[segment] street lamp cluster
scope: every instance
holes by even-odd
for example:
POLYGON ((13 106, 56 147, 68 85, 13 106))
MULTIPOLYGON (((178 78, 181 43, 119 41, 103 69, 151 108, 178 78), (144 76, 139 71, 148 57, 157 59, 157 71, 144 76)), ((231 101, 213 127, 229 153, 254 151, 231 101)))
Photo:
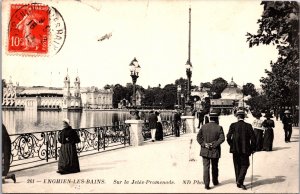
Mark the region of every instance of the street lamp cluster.
MULTIPOLYGON (((187 78, 187 83, 186 98, 184 101, 184 93, 183 95, 182 90, 181 85, 178 85, 177 88, 178 108, 179 107, 181 106, 182 108, 186 107, 190 107, 191 103, 190 101, 191 89, 191 83, 192 69, 192 65, 190 61, 191 60, 188 60, 185 65, 187 78)), ((136 58, 134 58, 129 65, 130 75, 132 79, 133 85, 133 89, 132 104, 133 108, 136 108, 136 85, 137 79, 139 76, 139 75, 141 68, 136 58)))
POLYGON ((130 75, 132 77, 133 87, 132 105, 134 107, 136 107, 136 83, 138 76, 139 78, 139 73, 141 68, 137 60, 135 59, 137 58, 134 58, 129 65, 130 75))

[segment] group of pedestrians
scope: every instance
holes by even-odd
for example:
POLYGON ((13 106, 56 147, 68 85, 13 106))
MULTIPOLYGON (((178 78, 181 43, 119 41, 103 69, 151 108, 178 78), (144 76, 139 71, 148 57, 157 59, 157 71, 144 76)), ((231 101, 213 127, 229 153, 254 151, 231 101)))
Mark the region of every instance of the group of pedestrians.
POLYGON ((149 126, 151 134, 151 139, 153 143, 155 140, 162 141, 163 139, 163 133, 162 122, 161 117, 159 112, 150 111, 149 119, 149 126))
POLYGON ((272 151, 273 145, 274 134, 273 129, 275 126, 275 124, 273 120, 270 119, 273 118, 272 114, 269 112, 265 113, 265 120, 263 120, 261 119, 262 115, 261 112, 257 111, 253 111, 252 115, 253 115, 255 119, 254 120, 252 124, 253 128, 254 128, 254 132, 256 140, 255 152, 256 151, 272 151))
MULTIPOLYGON (((265 114, 265 120, 259 120, 263 115, 259 112, 254 112, 253 115, 255 119, 252 125, 244 121, 246 114, 243 109, 236 111, 237 122, 232 123, 226 136, 226 140, 230 147, 230 153, 232 153, 235 173, 235 179, 237 187, 245 190, 247 189, 244 182, 250 163, 249 157, 257 151, 262 150, 271 151, 274 137, 273 129, 275 125, 273 120, 271 120, 272 116, 269 112, 265 114)), ((221 153, 221 145, 225 140, 225 135, 222 126, 218 125, 219 118, 218 120, 219 113, 213 111, 209 113, 209 123, 203 125, 197 135, 197 140, 201 147, 200 155, 203 159, 203 178, 205 189, 210 189, 210 163, 212 167, 212 181, 214 185, 219 185, 218 174, 218 164, 221 153)))
MULTIPOLYGON (((247 189, 244 183, 245 177, 250 164, 249 157, 257 151, 272 151, 273 146, 274 134, 273 128, 276 126, 273 120, 272 121, 273 116, 271 112, 267 111, 264 116, 264 120, 261 119, 262 115, 260 111, 254 111, 252 114, 255 118, 252 125, 244 121, 246 114, 243 110, 237 110, 235 114, 238 120, 230 125, 228 133, 226 136, 227 142, 230 147, 230 151, 233 155, 233 161, 237 188, 247 189)), ((225 137, 222 126, 219 125, 218 112, 213 111, 209 113, 210 121, 209 123, 202 125, 197 135, 197 140, 201 147, 200 155, 203 159, 203 179, 206 189, 210 189, 210 162, 212 167, 212 181, 214 185, 219 185, 218 176, 218 164, 221 153, 221 144, 225 141, 225 137)), ((285 142, 289 144, 292 132, 293 119, 289 110, 286 110, 282 118, 283 127, 285 134, 285 142)), ((200 123, 201 119, 199 119, 199 127, 200 123)))

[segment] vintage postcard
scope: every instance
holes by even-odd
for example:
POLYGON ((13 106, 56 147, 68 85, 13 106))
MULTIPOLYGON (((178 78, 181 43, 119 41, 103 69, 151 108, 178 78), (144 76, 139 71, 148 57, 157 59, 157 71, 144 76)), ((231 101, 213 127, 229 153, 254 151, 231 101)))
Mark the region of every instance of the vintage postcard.
POLYGON ((2 83, 1 97, 2 131, 2 193, 299 193, 299 3, 284 1, 273 2, 226 0, 112 0, 3 0, 1 10, 2 54, 1 61, 2 83))

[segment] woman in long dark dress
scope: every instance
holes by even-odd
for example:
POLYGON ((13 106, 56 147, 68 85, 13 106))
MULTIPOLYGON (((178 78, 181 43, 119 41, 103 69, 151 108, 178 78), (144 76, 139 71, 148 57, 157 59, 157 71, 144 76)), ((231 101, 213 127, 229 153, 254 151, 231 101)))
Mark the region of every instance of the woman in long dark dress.
POLYGON ((275 126, 274 121, 269 118, 273 118, 272 114, 270 113, 266 113, 265 115, 266 119, 264 120, 262 124, 265 129, 263 145, 263 151, 272 151, 274 135, 273 129, 275 126))
POLYGON ((5 183, 5 179, 12 179, 16 184, 16 179, 15 174, 8 174, 9 172, 10 167, 11 153, 11 140, 8 133, 6 128, 4 124, 2 124, 2 182, 5 183))
POLYGON ((163 132, 162 123, 161 119, 160 114, 159 112, 155 112, 155 113, 157 117, 156 131, 156 135, 155 139, 158 140, 163 140, 163 132))
POLYGON ((78 156, 77 157, 76 143, 80 143, 80 139, 78 135, 75 130, 74 131, 70 125, 69 124, 69 120, 64 118, 63 122, 64 128, 60 134, 58 140, 61 144, 60 153, 59 152, 58 170, 57 172, 61 174, 75 173, 80 171, 78 156))

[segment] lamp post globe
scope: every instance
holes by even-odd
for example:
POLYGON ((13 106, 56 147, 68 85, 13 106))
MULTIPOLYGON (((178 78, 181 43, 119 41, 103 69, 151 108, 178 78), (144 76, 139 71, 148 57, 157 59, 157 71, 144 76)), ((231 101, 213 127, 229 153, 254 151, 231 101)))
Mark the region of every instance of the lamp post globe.
POLYGON ((181 103, 182 107, 181 105, 182 110, 184 110, 184 106, 185 104, 184 99, 184 95, 185 94, 181 93, 181 103))
POLYGON ((177 87, 177 91, 180 92, 181 92, 181 85, 178 85, 177 87))
POLYGON ((180 98, 182 97, 180 97, 181 93, 181 85, 177 85, 177 104, 179 109, 181 102, 180 104, 181 100, 180 98))
POLYGON ((186 103, 190 103, 190 98, 191 90, 190 86, 191 88, 191 83, 192 69, 192 65, 190 61, 191 60, 188 60, 185 65, 187 78, 188 79, 187 88, 187 96, 186 103))

